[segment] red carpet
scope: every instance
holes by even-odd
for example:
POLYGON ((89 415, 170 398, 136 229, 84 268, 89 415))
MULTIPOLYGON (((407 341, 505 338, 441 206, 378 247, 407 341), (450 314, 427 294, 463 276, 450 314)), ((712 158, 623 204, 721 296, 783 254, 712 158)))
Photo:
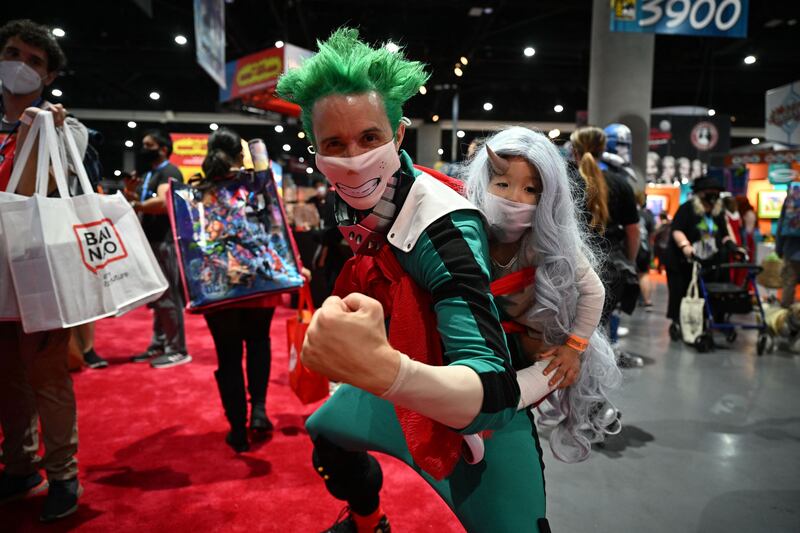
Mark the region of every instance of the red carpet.
MULTIPOLYGON (((311 444, 302 424, 315 406, 303 407, 288 388, 285 322, 292 310, 282 308, 276 313, 272 329, 273 353, 272 374, 268 392, 268 412, 277 429, 270 440, 257 444, 247 453, 236 456, 223 441, 227 428, 212 373, 216 366, 211 337, 201 316, 187 316, 187 335, 192 364, 156 371, 146 364, 128 364, 128 356, 147 347, 151 329, 149 312, 143 308, 118 319, 107 319, 97 324, 96 351, 110 360, 109 369, 84 371, 73 375, 78 404, 80 478, 85 490, 78 513, 52 525, 41 525, 38 521, 44 495, 0 507, 0 531, 83 531, 90 532, 171 531, 240 531, 319 532, 334 521, 343 504, 329 496, 310 464, 311 444)), ((399 461, 379 455, 384 471, 383 505, 396 532, 463 532, 452 513, 425 482, 399 461)))

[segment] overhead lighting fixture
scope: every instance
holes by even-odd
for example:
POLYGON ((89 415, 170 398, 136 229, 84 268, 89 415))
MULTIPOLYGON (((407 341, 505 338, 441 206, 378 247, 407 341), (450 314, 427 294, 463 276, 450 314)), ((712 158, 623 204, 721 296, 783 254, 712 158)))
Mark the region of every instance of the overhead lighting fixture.
POLYGON ((464 66, 468 65, 469 61, 468 60, 465 56, 461 56, 460 59, 461 64, 466 65, 464 66))
POLYGON ((122 175, 120 174, 122 174, 120 170, 115 170, 114 173, 115 176, 118 177, 122 175))
POLYGON ((51 94, 56 97, 61 97, 63 93, 62 92, 60 89, 52 89, 51 94))
POLYGON ((274 131, 277 133, 281 133, 284 131, 284 127, 282 125, 278 124, 274 126, 274 131))
POLYGON ((291 146, 288 144, 284 144, 282 147, 284 151, 288 151, 287 152, 291 150, 291 146))
POLYGON ((793 26, 797 24, 797 19, 791 19, 787 21, 787 25, 789 26, 793 26))
POLYGON ((184 35, 179 35, 174 36, 174 40, 177 44, 182 46, 187 44, 188 40, 184 35))
POLYGON ((548 132, 548 136, 552 139, 554 139, 560 136, 561 133, 559 129, 555 128, 548 132))
POLYGON ((137 127, 137 123, 134 121, 128 121, 127 123, 127 127, 131 129, 133 129, 137 127))
POLYGON ((438 122, 440 118, 438 114, 434 114, 431 118, 432 122, 438 122))
POLYGON ((465 133, 463 130, 458 130, 456 134, 457 137, 460 138, 464 138, 466 134, 465 133))
POLYGON ((427 93, 427 89, 424 85, 420 87, 419 92, 420 94, 425 95, 427 93))
POLYGON ((491 7, 487 7, 483 9, 483 13, 487 15, 489 15, 493 13, 493 8, 491 7))
POLYGON ((61 38, 65 37, 65 32, 62 28, 56 27, 52 29, 52 34, 56 37, 61 38))
POLYGON ((468 16, 474 17, 478 17, 482 15, 484 13, 484 9, 480 7, 473 7, 468 10, 468 16))
POLYGON ((134 146, 134 142, 131 140, 126 140, 124 144, 127 148, 131 148, 134 146))
POLYGON ((307 167, 305 171, 306 171, 307 174, 312 174, 314 172, 313 168, 309 167, 307 167))
POLYGON ((301 132, 298 132, 297 136, 299 139, 303 139, 307 136, 306 135, 303 131, 299 131, 301 132))
POLYGON ((398 45, 391 41, 388 41, 384 46, 389 52, 394 53, 398 52, 401 49, 398 45))
POLYGON ((715 116, 716 112, 714 108, 708 110, 707 114, 711 117, 715 116))
POLYGON ((483 109, 486 111, 491 111, 493 108, 493 104, 490 102, 485 102, 483 105, 483 109))
POLYGON ((756 145, 760 144, 761 141, 760 140, 758 137, 755 137, 751 139, 751 144, 756 145))
POLYGON ((300 163, 304 163, 305 161, 304 157, 299 157, 299 159, 298 159, 300 163))
POLYGON ((285 44, 284 41, 280 40, 279 40, 275 42, 275 47, 278 48, 283 48, 285 44))
POLYGON ((210 123, 209 125, 209 129, 213 131, 214 131, 218 130, 219 126, 217 123, 210 123))
POLYGON ((756 61, 756 57, 752 55, 749 55, 744 58, 744 63, 748 65, 754 64, 756 61))
POLYGON ((442 155, 444 154, 444 150, 441 148, 440 147, 437 151, 438 155, 442 155))
POLYGON ((534 48, 532 47, 526 47, 523 52, 526 57, 531 57, 536 53, 534 48))
POLYGON ((456 66, 454 69, 454 71, 455 75, 459 77, 463 76, 463 71, 460 67, 456 66))
POLYGON ((556 105, 555 105, 553 109, 556 113, 560 113, 563 112, 564 108, 563 105, 558 104, 556 105))
POLYGON ((161 96, 158 92, 154 91, 152 91, 149 95, 150 99, 155 101, 159 100, 161 96))

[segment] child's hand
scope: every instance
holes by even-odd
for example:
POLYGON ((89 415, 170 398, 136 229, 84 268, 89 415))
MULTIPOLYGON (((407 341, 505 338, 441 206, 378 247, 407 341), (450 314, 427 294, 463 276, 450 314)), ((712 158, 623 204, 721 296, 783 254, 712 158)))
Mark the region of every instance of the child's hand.
POLYGON ((560 346, 557 350, 554 358, 543 372, 544 375, 548 375, 555 370, 555 372, 549 383, 552 386, 556 386, 562 389, 570 386, 576 381, 580 370, 580 352, 568 346, 560 346))

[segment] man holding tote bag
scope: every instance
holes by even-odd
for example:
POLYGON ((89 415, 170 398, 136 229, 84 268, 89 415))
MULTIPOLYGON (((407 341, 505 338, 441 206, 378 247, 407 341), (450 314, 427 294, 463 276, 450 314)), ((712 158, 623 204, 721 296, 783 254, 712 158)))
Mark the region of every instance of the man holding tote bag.
MULTIPOLYGON (((71 329, 58 329, 25 334, 20 322, 0 322, 0 423, 4 439, 2 444, 4 469, 0 475, 0 504, 38 493, 48 488, 48 482, 39 473, 40 468, 45 468, 49 482, 49 492, 40 517, 42 521, 51 521, 71 514, 76 510, 82 489, 77 478, 78 470, 76 456, 78 442, 76 407, 72 381, 67 366, 67 351, 71 329), (38 456, 38 421, 41 417, 45 453, 43 458, 38 456)), ((0 190, 5 190, 13 168, 15 151, 22 146, 29 124, 41 108, 50 111, 57 126, 64 125, 70 129, 82 157, 87 143, 87 129, 74 118, 67 118, 63 106, 44 101, 42 94, 46 86, 53 82, 65 63, 65 56, 47 28, 28 20, 10 21, 0 29, 0 81, 2 85, 2 122, 0 130, 8 135, 0 143, 0 190)), ((35 157, 30 157, 17 190, 18 194, 33 195, 35 182, 35 157)))

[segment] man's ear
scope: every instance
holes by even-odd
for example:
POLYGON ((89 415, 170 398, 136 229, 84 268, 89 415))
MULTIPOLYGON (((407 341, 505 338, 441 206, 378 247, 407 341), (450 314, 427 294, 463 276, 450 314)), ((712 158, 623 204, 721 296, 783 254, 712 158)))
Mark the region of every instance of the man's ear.
POLYGON ((395 137, 396 146, 399 151, 399 149, 403 140, 406 128, 406 124, 400 121, 395 137))
POLYGON ((53 82, 56 78, 58 76, 58 72, 56 71, 52 71, 54 72, 49 72, 43 79, 43 84, 44 86, 48 86, 53 83, 53 82))

